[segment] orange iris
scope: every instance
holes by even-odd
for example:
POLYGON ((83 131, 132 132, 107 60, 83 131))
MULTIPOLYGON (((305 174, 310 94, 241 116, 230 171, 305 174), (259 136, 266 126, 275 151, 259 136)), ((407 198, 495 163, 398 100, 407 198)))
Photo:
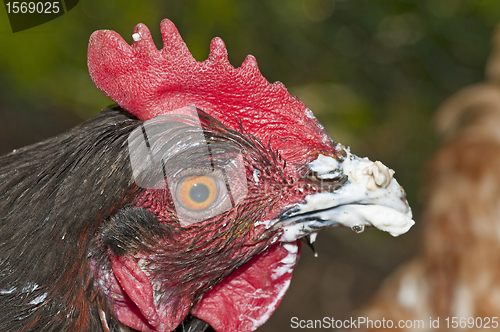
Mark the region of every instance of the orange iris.
POLYGON ((212 204, 217 195, 217 184, 210 176, 193 176, 187 178, 180 184, 180 188, 178 192, 180 202, 187 208, 193 210, 201 210, 206 208, 212 204))

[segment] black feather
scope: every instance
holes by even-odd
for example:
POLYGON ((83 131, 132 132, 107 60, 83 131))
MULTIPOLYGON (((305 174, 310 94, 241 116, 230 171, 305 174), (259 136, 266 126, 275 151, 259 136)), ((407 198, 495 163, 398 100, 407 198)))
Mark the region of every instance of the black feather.
POLYGON ((132 197, 134 188, 126 145, 128 134, 142 122, 118 108, 104 110, 98 115, 64 134, 18 150, 0 158, 0 331, 102 331, 97 307, 89 307, 89 302, 97 303, 101 301, 92 286, 92 276, 88 266, 91 240, 100 223, 114 213, 116 209, 132 197))

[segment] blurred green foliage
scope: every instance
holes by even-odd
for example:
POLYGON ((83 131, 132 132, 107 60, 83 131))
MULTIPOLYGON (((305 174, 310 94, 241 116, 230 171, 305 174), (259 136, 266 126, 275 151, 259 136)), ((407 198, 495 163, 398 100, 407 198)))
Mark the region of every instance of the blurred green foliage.
POLYGON ((149 26, 158 47, 162 47, 158 24, 164 18, 169 18, 176 24, 192 53, 200 61, 207 57, 210 39, 218 35, 224 39, 233 65, 238 67, 248 53, 255 55, 264 76, 270 81, 280 80, 310 107, 335 140, 351 146, 354 153, 381 160, 396 170, 399 180, 407 190, 411 204, 417 205, 417 189, 422 168, 435 145, 431 120, 438 105, 457 89, 482 80, 484 66, 489 52, 492 32, 500 17, 500 0, 266 0, 241 1, 233 0, 152 0, 148 1, 82 0, 72 11, 48 23, 13 35, 10 29, 5 10, 0 9, 0 37, 2 44, 0 55, 0 104, 14 111, 21 108, 36 112, 41 106, 73 112, 84 120, 111 103, 92 83, 86 68, 86 49, 89 35, 96 29, 111 29, 117 31, 130 43, 133 26, 141 21, 149 26))

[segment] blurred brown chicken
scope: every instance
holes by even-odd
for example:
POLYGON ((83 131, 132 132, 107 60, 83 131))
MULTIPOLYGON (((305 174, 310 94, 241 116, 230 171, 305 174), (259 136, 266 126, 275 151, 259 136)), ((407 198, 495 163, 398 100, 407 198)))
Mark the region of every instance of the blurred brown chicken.
POLYGON ((494 50, 486 70, 486 82, 463 89, 446 101, 438 111, 437 121, 438 131, 445 137, 445 142, 432 159, 425 175, 425 208, 421 220, 424 228, 423 245, 418 256, 391 275, 377 295, 359 315, 371 319, 360 327, 366 330, 391 330, 390 325, 397 329, 425 331, 449 330, 456 327, 474 331, 480 327, 498 328, 500 312, 500 89, 500 26, 496 33, 494 50))

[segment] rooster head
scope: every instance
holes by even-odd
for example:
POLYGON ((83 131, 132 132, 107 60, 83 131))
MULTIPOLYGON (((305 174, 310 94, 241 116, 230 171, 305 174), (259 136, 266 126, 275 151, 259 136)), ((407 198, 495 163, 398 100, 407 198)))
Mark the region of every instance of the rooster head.
POLYGON ((143 122, 128 138, 128 150, 137 193, 130 206, 103 222, 97 236, 98 245, 105 253, 106 260, 93 263, 96 285, 105 295, 112 312, 122 324, 141 331, 172 331, 190 314, 206 322, 218 331, 253 331, 267 320, 276 308, 287 290, 300 250, 300 239, 306 237, 313 240, 319 230, 328 226, 344 225, 359 231, 366 225, 377 227, 396 236, 405 232, 414 224, 404 192, 393 177, 393 171, 380 163, 357 157, 347 148, 334 142, 309 109, 279 82, 271 84, 261 75, 254 57, 249 55, 238 69, 229 63, 223 41, 218 38, 212 40, 208 59, 200 63, 193 58, 172 22, 165 19, 160 25, 164 48, 157 50, 146 25, 138 24, 132 36, 134 41, 130 46, 115 32, 107 30, 97 31, 91 36, 88 53, 89 72, 96 85, 117 104, 143 122))

